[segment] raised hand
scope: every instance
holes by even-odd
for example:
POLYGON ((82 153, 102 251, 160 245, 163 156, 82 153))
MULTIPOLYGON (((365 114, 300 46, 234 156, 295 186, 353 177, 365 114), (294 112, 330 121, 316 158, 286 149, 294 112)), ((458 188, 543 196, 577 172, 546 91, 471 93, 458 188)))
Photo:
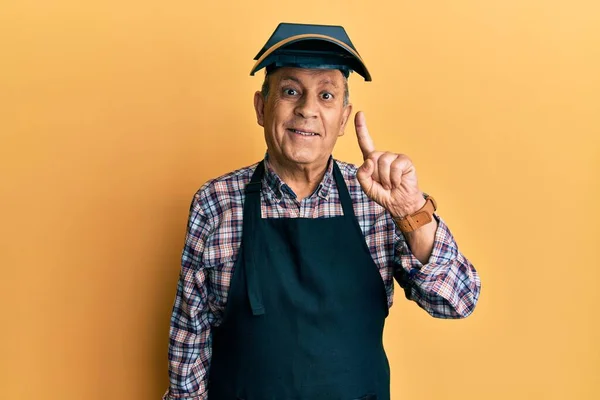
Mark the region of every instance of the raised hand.
POLYGON ((357 178, 363 190, 367 196, 385 208, 395 217, 403 217, 420 209, 425 203, 423 193, 419 190, 415 168, 412 162, 406 155, 389 152, 377 151, 368 130, 365 117, 363 112, 358 112, 355 117, 355 127, 359 145, 363 155, 364 162, 357 172, 357 178))

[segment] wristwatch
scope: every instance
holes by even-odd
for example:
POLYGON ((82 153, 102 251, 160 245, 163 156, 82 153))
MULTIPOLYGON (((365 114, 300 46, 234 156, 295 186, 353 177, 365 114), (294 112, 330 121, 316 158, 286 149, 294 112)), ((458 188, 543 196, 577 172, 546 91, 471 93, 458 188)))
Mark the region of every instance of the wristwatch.
POLYGON ((429 223, 433 220, 433 214, 437 208, 437 204, 434 198, 424 193, 423 195, 426 201, 425 205, 414 213, 400 218, 393 218, 400 230, 404 233, 412 232, 420 227, 429 223))

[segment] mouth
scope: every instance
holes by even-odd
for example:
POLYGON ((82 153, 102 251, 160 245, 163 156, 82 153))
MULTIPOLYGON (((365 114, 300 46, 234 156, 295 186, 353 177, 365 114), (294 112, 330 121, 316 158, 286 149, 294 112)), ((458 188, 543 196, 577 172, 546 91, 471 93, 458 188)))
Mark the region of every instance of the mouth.
POLYGON ((319 136, 319 134, 315 132, 305 131, 296 129, 288 128, 287 130, 295 134, 307 137, 315 136, 319 136))

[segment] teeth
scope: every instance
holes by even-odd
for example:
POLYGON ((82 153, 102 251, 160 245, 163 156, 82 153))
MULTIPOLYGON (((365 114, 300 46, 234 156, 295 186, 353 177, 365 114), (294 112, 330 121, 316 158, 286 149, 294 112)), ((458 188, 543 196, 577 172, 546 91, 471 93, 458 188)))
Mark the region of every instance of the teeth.
POLYGON ((294 132, 300 134, 304 136, 314 136, 317 134, 310 132, 306 132, 293 129, 294 132))

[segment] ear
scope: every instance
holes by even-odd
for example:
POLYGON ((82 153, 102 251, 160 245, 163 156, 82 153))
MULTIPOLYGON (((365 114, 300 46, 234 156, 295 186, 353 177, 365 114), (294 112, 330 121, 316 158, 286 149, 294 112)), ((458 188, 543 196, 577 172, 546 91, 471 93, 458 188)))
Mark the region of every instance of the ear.
POLYGON ((344 107, 341 124, 339 136, 343 136, 345 132, 345 128, 349 118, 352 112, 352 104, 348 104, 348 105, 344 107))
POLYGON ((262 127, 264 127, 264 110, 265 102, 261 92, 257 91, 254 96, 254 106, 256 114, 257 119, 257 123, 262 127))

